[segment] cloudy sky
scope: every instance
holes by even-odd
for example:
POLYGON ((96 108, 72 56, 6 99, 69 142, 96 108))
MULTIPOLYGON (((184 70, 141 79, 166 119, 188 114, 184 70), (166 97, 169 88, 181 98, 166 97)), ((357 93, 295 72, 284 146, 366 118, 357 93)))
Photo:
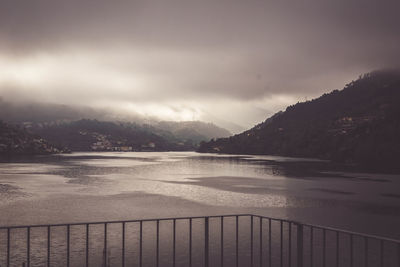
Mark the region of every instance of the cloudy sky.
POLYGON ((0 0, 0 96, 7 101, 56 103, 115 109, 121 112, 151 116, 172 120, 204 120, 218 123, 231 122, 246 127, 250 127, 290 104, 309 99, 334 89, 339 89, 362 73, 381 68, 397 67, 400 60, 400 1, 344 0, 275 1, 263 0, 196 0, 122 1, 98 0, 0 0))

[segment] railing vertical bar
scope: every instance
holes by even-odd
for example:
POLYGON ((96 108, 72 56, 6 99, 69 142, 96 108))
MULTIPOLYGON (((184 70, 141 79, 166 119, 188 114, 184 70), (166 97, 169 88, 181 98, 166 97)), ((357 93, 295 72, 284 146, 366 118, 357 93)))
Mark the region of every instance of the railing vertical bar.
POLYGON ((287 224, 289 225, 288 234, 289 234, 288 241, 288 263, 289 267, 291 267, 291 254, 292 238, 292 231, 291 233, 292 223, 290 222, 287 224))
POLYGON ((47 266, 50 267, 50 243, 51 245, 50 241, 51 243, 50 237, 51 239, 50 232, 50 226, 47 226, 47 266))
POLYGON ((28 227, 27 228, 27 253, 26 257, 27 263, 27 267, 31 266, 30 265, 30 229, 32 228, 28 227))
POLYGON ((86 224, 86 267, 90 266, 89 265, 89 224, 86 224))
POLYGON ((143 254, 143 221, 140 221, 140 225, 139 240, 139 266, 142 267, 143 265, 143 258, 142 260, 143 254))
POLYGON ((10 228, 7 228, 7 267, 10 267, 10 228))
POLYGON ((177 266, 176 265, 176 219, 173 219, 173 267, 177 266))
POLYGON ((364 257, 365 267, 368 267, 368 239, 366 236, 364 240, 365 242, 365 246, 364 257))
POLYGON ((384 266, 384 242, 382 239, 380 242, 380 266, 384 266))
POLYGON ((283 267, 283 222, 281 219, 280 224, 280 266, 283 267))
POLYGON ((398 254, 397 252, 398 258, 398 264, 400 267, 400 243, 398 243, 397 247, 398 245, 398 254))
POLYGON ((250 262, 250 266, 253 267, 254 262, 253 261, 254 252, 253 250, 254 244, 253 246, 254 240, 252 239, 254 239, 253 235, 254 235, 253 219, 253 215, 251 215, 250 218, 250 235, 251 233, 250 242, 250 251, 251 257, 250 262))
POLYGON ((160 242, 159 233, 160 229, 159 228, 160 221, 158 219, 156 222, 156 266, 159 267, 159 246, 160 242))
POLYGON ((67 256, 66 254, 67 260, 67 267, 71 266, 70 265, 70 225, 67 225, 67 256))
POLYGON ((221 241, 220 239, 221 247, 221 252, 220 250, 221 257, 220 259, 221 267, 225 266, 224 265, 224 218, 225 217, 221 216, 220 221, 221 241))
POLYGON ((353 267, 354 265, 353 247, 354 239, 353 241, 353 236, 354 235, 350 234, 350 266, 353 267))
POLYGON ((304 229, 303 225, 299 224, 297 224, 297 266, 299 267, 303 267, 303 258, 304 252, 303 248, 304 244, 304 229))
POLYGON ((270 218, 268 220, 269 226, 269 230, 268 234, 269 240, 268 238, 269 245, 268 243, 269 247, 268 253, 269 259, 269 267, 272 267, 272 231, 271 226, 272 228, 272 222, 270 218))
POLYGON ((192 265, 192 218, 190 218, 189 221, 189 267, 193 266, 192 265))
POLYGON ((326 265, 326 229, 323 229, 323 241, 322 239, 323 245, 323 267, 327 266, 326 265))
POLYGON ((310 267, 313 267, 313 246, 314 248, 313 243, 313 234, 314 230, 312 226, 310 228, 310 267))
POLYGON ((126 228, 126 224, 124 221, 122 224, 122 267, 125 267, 125 236, 126 228))
POLYGON ((262 253, 263 249, 263 230, 262 217, 259 217, 259 221, 260 227, 259 231, 261 232, 259 232, 260 238, 259 236, 260 240, 259 255, 259 266, 262 267, 263 259, 262 253))
POLYGON ((339 239, 339 233, 340 232, 336 231, 336 266, 339 267, 339 250, 340 252, 339 247, 340 249, 339 244, 340 246, 339 239))
POLYGON ((104 240, 103 257, 103 261, 104 267, 108 266, 107 265, 107 223, 104 223, 104 240))
POLYGON ((239 265, 239 218, 240 217, 236 216, 236 267, 240 266, 239 265))
POLYGON ((209 218, 207 217, 205 217, 205 248, 204 246, 205 252, 205 267, 208 267, 209 265, 209 218))

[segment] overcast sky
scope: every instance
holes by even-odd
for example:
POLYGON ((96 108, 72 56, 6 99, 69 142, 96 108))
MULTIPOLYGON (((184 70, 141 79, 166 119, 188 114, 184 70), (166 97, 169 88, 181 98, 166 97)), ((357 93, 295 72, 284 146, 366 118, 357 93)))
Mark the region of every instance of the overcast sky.
POLYGON ((279 1, 257 0, 195 0, 126 1, 91 0, 0 0, 0 97, 12 101, 29 101, 81 105, 109 108, 172 120, 204 120, 219 123, 226 121, 249 127, 291 104, 318 96, 334 89, 339 89, 362 73, 377 69, 395 67, 400 61, 400 1, 342 0, 279 1))

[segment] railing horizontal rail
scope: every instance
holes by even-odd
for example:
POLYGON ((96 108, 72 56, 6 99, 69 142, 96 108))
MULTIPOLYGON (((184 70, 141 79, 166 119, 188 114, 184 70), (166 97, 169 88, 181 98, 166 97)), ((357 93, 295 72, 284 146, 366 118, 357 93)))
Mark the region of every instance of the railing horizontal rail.
MULTIPOLYGON (((197 219, 203 219, 207 217, 210 218, 231 217, 235 217, 237 216, 241 217, 248 216, 254 216, 256 215, 248 214, 230 214, 226 215, 218 215, 202 216, 180 217, 176 217, 154 218, 149 218, 129 220, 106 221, 81 222, 70 223, 52 224, 45 224, 27 225, 5 226, 0 226, 0 231, 1 229, 16 228, 23 228, 30 227, 34 228, 35 227, 43 227, 52 226, 50 227, 66 226, 71 225, 69 226, 90 224, 92 225, 101 224, 108 223, 106 224, 125 223, 145 222, 164 221, 180 220, 197 219)), ((270 218, 273 220, 278 220, 280 219, 276 219, 270 218)))

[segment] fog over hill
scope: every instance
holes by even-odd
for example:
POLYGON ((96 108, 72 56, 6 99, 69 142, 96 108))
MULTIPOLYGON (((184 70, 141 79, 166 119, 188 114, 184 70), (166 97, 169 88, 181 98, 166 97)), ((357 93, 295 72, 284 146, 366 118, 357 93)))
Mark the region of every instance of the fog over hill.
POLYGON ((27 129, 30 133, 38 135, 53 144, 76 151, 88 151, 97 150, 104 151, 117 150, 122 148, 132 150, 152 150, 156 151, 177 150, 195 150, 201 141, 207 141, 213 138, 224 137, 231 135, 229 131, 213 124, 199 121, 161 121, 156 118, 138 114, 118 112, 114 109, 94 108, 79 106, 59 105, 61 104, 11 102, 0 99, 0 119, 14 125, 27 129))
POLYGON ((119 113, 112 109, 100 108, 94 108, 86 106, 70 105, 22 101, 8 101, 5 99, 0 97, 0 119, 12 122, 35 122, 66 121, 70 121, 84 119, 95 119, 107 121, 107 120, 134 121, 140 123, 156 119, 150 117, 146 118, 138 114, 131 113, 127 114, 119 113))

